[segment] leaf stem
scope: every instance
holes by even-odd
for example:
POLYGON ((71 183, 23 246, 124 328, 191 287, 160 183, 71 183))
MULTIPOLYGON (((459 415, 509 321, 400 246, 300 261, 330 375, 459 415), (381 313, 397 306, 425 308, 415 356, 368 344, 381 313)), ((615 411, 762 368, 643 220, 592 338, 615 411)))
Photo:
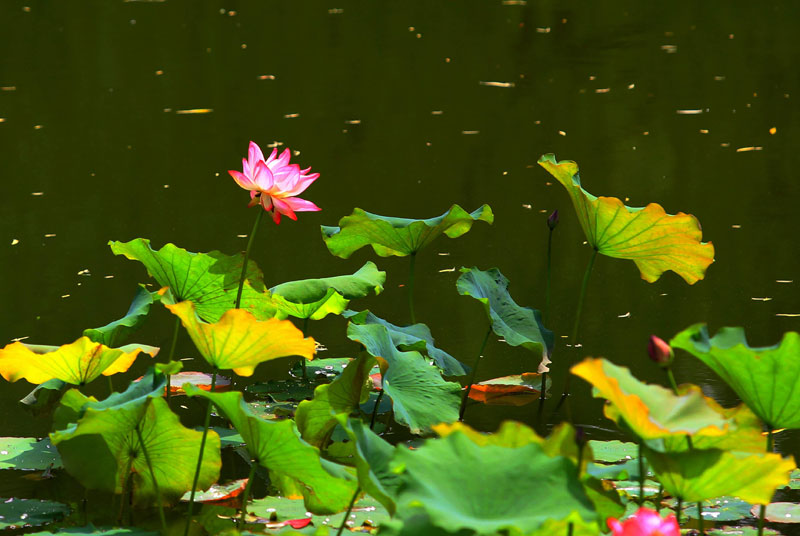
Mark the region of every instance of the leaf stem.
POLYGON ((680 496, 677 498, 676 519, 676 520, 679 526, 681 523, 682 512, 683 506, 683 500, 680 496))
MULTIPOLYGON (((306 359, 301 357, 302 379, 307 381, 307 372, 306 359)), ((304 339, 307 335, 308 323, 309 319, 307 316, 303 321, 303 326, 302 331, 304 339)))
MULTIPOLYGON (((167 362, 173 361, 174 359, 181 322, 179 317, 176 316, 174 327, 172 340, 167 362)), ((167 374, 166 396, 166 400, 169 406, 169 404, 171 393, 171 375, 167 374)))
POLYGON ((245 523, 247 508, 251 486, 255 475, 256 468, 258 464, 256 461, 251 459, 251 465, 247 483, 244 490, 243 495, 242 510, 240 518, 240 524, 243 526, 245 523))
POLYGON ((163 533, 166 534, 167 530, 165 516, 163 508, 163 504, 160 491, 149 454, 146 448, 139 424, 135 428, 139 443, 146 460, 156 495, 156 498, 159 512, 159 516, 163 533))
MULTIPOLYGON (((184 536, 188 536, 189 530, 191 524, 194 501, 202 463, 205 445, 207 437, 210 421, 212 403, 208 399, 204 422, 204 427, 199 450, 198 461, 192 485, 186 523, 184 531, 184 536)), ((214 393, 217 376, 217 368, 213 367, 212 379, 209 392, 214 393)))
POLYGON ((344 517, 337 532, 337 536, 341 536, 341 535, 356 501, 359 494, 360 494, 361 488, 357 487, 355 492, 351 500, 347 509, 344 517))
POLYGON ((644 503, 644 485, 645 475, 643 453, 643 442, 640 438, 638 445, 638 457, 639 483, 639 499, 638 503, 641 507, 644 503))
POLYGON ((551 253, 552 245, 553 229, 549 229, 548 240, 546 264, 546 275, 545 298, 545 305, 542 317, 543 324, 549 317, 551 290, 551 253))
POLYGON ((408 284, 408 299, 410 314, 411 324, 415 324, 416 322, 414 307, 414 294, 415 272, 416 252, 412 252, 410 255, 410 262, 408 284))
POLYGON ((491 334, 492 330, 491 322, 484 338, 479 352, 474 364, 469 378, 464 393, 463 392, 459 413, 459 421, 463 421, 463 418, 465 411, 469 393, 474 382, 479 363, 481 359, 490 334, 491 334))
MULTIPOLYGON (((766 513, 766 505, 762 504, 760 507, 758 525, 758 536, 763 536, 763 532, 764 528, 766 513)), ((766 448, 767 452, 771 453, 774 449, 773 438, 773 431, 771 425, 768 429, 766 444, 766 448)))
POLYGON ((704 527, 704 523, 702 503, 703 502, 699 501, 697 503, 697 509, 699 528, 699 533, 701 536, 705 534, 704 527))
POLYGON ((376 399, 371 418, 370 425, 370 429, 373 429, 378 411, 379 405, 384 394, 384 390, 382 388, 376 399))
POLYGON ((235 306, 236 309, 240 308, 242 293, 247 271, 248 262, 250 253, 260 222, 265 211, 258 207, 256 219, 249 237, 247 247, 244 256, 243 265, 236 297, 235 306))
MULTIPOLYGON (((598 250, 594 248, 585 272, 576 309, 575 317, 571 337, 571 342, 574 349, 576 345, 578 337, 580 323, 584 302, 590 276, 598 251, 598 250)), ((567 396, 569 393, 572 375, 568 371, 566 377, 562 396, 567 396)))

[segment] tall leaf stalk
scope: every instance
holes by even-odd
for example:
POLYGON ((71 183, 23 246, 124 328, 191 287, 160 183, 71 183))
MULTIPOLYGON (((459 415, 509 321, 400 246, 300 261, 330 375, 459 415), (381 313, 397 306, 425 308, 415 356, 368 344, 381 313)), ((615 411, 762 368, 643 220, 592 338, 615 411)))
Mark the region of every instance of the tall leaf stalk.
POLYGON ((490 324, 485 336, 474 364, 464 392, 462 396, 459 412, 459 421, 463 421, 464 416, 469 393, 476 377, 476 373, 486 345, 489 337, 492 331, 492 326, 490 324))

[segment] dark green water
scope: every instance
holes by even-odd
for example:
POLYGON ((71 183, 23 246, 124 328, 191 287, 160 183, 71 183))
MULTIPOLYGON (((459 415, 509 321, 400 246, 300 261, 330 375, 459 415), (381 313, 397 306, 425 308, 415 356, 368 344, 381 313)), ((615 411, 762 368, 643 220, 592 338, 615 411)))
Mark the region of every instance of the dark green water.
MULTIPOLYGON (((664 381, 645 353, 650 333, 668 338, 694 322, 745 326, 752 345, 774 344, 785 331, 800 329, 800 310, 798 144, 800 4, 789 2, 624 2, 530 1, 524 6, 492 1, 435 2, 117 1, 58 2, 4 0, 0 6, 0 148, 2 231, 0 235, 0 339, 61 345, 122 315, 146 271, 139 265, 112 255, 106 241, 148 237, 156 247, 170 241, 192 251, 242 251, 255 214, 225 170, 238 168, 250 140, 301 151, 293 160, 322 174, 304 195, 324 210, 262 228, 254 255, 270 285, 294 279, 351 273, 370 258, 389 274, 384 295, 353 304, 400 324, 408 321, 404 292, 408 259, 380 259, 365 248, 346 261, 330 256, 320 237, 319 224, 333 225, 355 207, 386 215, 432 218, 456 202, 470 211, 487 202, 497 215, 494 226, 479 224, 460 240, 441 239, 418 257, 417 319, 428 324, 441 347, 471 364, 480 345, 487 319, 477 301, 456 294, 454 266, 498 267, 512 281, 511 293, 520 304, 543 307, 547 213, 558 207, 562 221, 555 234, 552 327, 559 337, 568 333, 589 252, 565 191, 535 162, 545 152, 580 163, 584 185, 591 193, 627 198, 634 207, 657 201, 669 212, 693 212, 718 253, 704 280, 691 287, 671 272, 652 285, 642 281, 632 262, 600 257, 596 263, 584 312, 580 355, 558 339, 553 368, 559 390, 568 360, 586 355, 603 356, 630 367, 642 380, 664 381), (212 109, 208 114, 178 114, 186 109, 212 109)), ((31 389, 23 382, 0 385, 0 435, 43 435, 48 424, 30 420, 11 404, 31 389)), ((529 352, 491 340, 480 368, 480 379, 537 369, 529 352)), ((572 417, 601 438, 615 435, 585 383, 576 379, 572 417)), ((699 361, 682 354, 676 363, 678 380, 695 382, 726 405, 736 398, 699 361)), ((535 422, 535 406, 515 409, 471 406, 468 422, 490 431, 504 418, 535 422)), ((312 334, 331 349, 323 357, 347 356, 343 319, 331 318, 312 326, 312 334)), ((160 310, 137 340, 167 346, 173 319, 160 310)), ((778 449, 800 454, 800 436, 791 432, 777 436, 778 449)), ((280 374, 283 368, 262 365, 261 374, 280 374)), ((185 336, 179 354, 195 355, 185 336)))

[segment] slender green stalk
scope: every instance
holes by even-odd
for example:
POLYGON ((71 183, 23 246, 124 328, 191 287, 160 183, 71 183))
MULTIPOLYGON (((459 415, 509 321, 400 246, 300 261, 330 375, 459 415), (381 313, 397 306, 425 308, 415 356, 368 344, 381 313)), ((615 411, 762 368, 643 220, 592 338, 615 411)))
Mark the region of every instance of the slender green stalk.
MULTIPOLYGON (((306 359, 301 357, 302 379, 307 381, 307 372, 306 359)), ((307 316, 303 321, 303 326, 302 331, 304 339, 307 335, 308 325, 309 319, 307 316)))
MULTIPOLYGON (((591 273, 598 251, 597 249, 594 249, 591 257, 586 269, 583 280, 576 310, 573 328, 571 336, 571 342, 574 347, 577 343, 580 323, 586 292, 591 273)), ((567 373, 563 392, 561 396, 565 396, 569 394, 572 375, 567 373)))
POLYGON ((680 497, 677 498, 676 516, 676 520, 679 526, 681 523, 682 512, 683 504, 683 499, 680 497))
POLYGON ((138 424, 135 428, 139 443, 146 460, 156 495, 162 531, 165 535, 167 530, 165 516, 163 508, 163 503, 160 491, 149 454, 146 448, 139 425, 138 424))
POLYGON ((414 293, 415 271, 416 252, 412 252, 410 255, 410 265, 409 269, 408 290, 408 299, 411 323, 411 324, 415 324, 416 322, 414 306, 414 293))
MULTIPOLYGON (((173 332, 172 340, 167 362, 173 361, 174 359, 181 322, 179 317, 176 316, 173 332)), ((171 393, 171 375, 167 374, 166 396, 166 400, 169 405, 171 393)))
POLYGON ((109 390, 109 394, 113 394, 114 393, 114 389, 112 380, 111 376, 107 376, 108 386, 109 390))
POLYGON ((475 379, 478 366, 489 337, 492 331, 491 323, 482 342, 480 350, 474 364, 464 392, 462 396, 459 413, 459 421, 463 421, 463 417, 465 412, 468 396, 475 379))
POLYGON ((247 508, 251 486, 255 475, 256 468, 258 464, 255 460, 251 460, 251 465, 249 474, 247 482, 245 489, 243 493, 242 505, 242 509, 240 519, 240 524, 243 526, 245 523, 247 508))
POLYGON ((643 443, 640 438, 638 445, 638 459, 639 481, 639 498, 638 503, 641 507, 644 503, 644 486, 645 474, 643 452, 643 443))
MULTIPOLYGON (((758 536, 763 536, 763 531, 765 522, 766 510, 766 505, 761 504, 759 513, 758 530, 758 536)), ((770 427, 767 434, 766 447, 767 452, 773 452, 774 447, 773 440, 773 431, 770 427)))
POLYGON ((697 509, 699 528, 699 532, 700 536, 705 534, 704 527, 704 523, 702 503, 703 502, 699 501, 697 503, 697 509))
POLYGON ((378 395, 376 399, 371 418, 370 425, 370 429, 373 429, 376 418, 381 400, 384 394, 383 388, 378 395))
POLYGON ((663 498, 663 490, 664 492, 663 484, 659 483, 659 488, 655 504, 655 508, 657 513, 660 513, 661 505, 663 498))
POLYGON ((673 390, 675 394, 679 396, 679 393, 678 386, 671 368, 668 367, 665 369, 667 374, 670 385, 673 390))
POLYGON ((259 207, 257 210, 257 214, 256 219, 249 237, 247 246, 244 257, 242 270, 239 283, 235 305, 236 309, 240 308, 241 300, 247 269, 250 252, 262 217, 265 211, 259 207))
POLYGON ((357 498, 361 491, 360 487, 357 487, 355 492, 351 500, 346 512, 341 524, 337 532, 337 536, 341 536, 348 519, 352 511, 352 509, 357 499, 357 498))
MULTIPOLYGON (((190 499, 188 508, 187 519, 184 531, 184 536, 188 536, 189 531, 192 520, 192 515, 196 491, 203 459, 204 449, 207 437, 210 421, 212 403, 209 399, 206 409, 204 421, 204 427, 200 447, 196 469, 191 490, 190 499)), ((210 387, 210 392, 214 393, 217 376, 217 370, 215 366, 212 373, 212 379, 210 387)))
POLYGON ((546 275, 545 298, 545 305, 542 317, 543 323, 549 318, 551 291, 551 254, 552 246, 553 228, 549 229, 548 240, 546 266, 546 275))

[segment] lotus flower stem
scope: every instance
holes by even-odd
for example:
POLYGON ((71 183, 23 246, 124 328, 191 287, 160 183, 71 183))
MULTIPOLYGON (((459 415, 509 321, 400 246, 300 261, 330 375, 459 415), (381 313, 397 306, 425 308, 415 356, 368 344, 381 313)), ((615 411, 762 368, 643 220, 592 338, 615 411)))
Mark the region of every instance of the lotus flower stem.
POLYGON ((699 528, 699 532, 700 536, 705 534, 704 527, 703 510, 701 501, 697 501, 697 509, 699 528))
POLYGON ((482 343, 480 350, 474 364, 468 381, 462 397, 459 413, 459 421, 463 421, 463 418, 465 411, 469 393, 474 382, 479 363, 481 359, 490 334, 492 331, 492 325, 490 324, 482 343))
POLYGON ((249 237, 247 247, 245 251, 242 270, 239 283, 235 305, 236 309, 240 308, 241 300, 247 269, 250 252, 262 217, 265 211, 258 209, 256 219, 249 237))
POLYGON ((341 536, 342 533, 356 501, 361 491, 361 487, 357 487, 355 492, 350 502, 336 536, 341 536))
POLYGON ((163 507, 163 502, 161 496, 160 489, 158 485, 149 454, 146 448, 139 425, 138 424, 135 428, 139 443, 146 460, 156 495, 157 505, 158 503, 159 516, 162 528, 162 532, 166 535, 167 530, 165 517, 163 507))
MULTIPOLYGON (((306 359, 301 357, 302 376, 303 380, 307 380, 307 372, 306 359)), ((307 335, 308 323, 309 320, 307 316, 303 321, 303 326, 302 330, 303 336, 305 339, 307 335)))
POLYGON ((677 499, 676 512, 676 520, 679 526, 681 523, 682 512, 683 506, 683 501, 682 497, 678 497, 677 499))
MULTIPOLYGON (((759 511, 758 532, 758 536, 763 536, 763 532, 766 514, 766 505, 762 504, 759 511)), ((774 449, 773 440, 773 431, 771 427, 769 427, 768 430, 766 442, 766 448, 767 452, 771 453, 774 449)))
POLYGON ((114 390, 113 383, 111 376, 107 376, 108 385, 110 394, 113 394, 114 390))
MULTIPOLYGON (((204 450, 210 424, 211 410, 212 404, 209 399, 206 409, 203 432, 201 440, 197 466, 193 481, 188 508, 186 525, 184 531, 184 536, 188 536, 189 531, 192 520, 192 515, 196 490, 202 465, 204 450)), ((215 366, 212 372, 212 378, 210 388, 211 393, 215 392, 215 386, 217 378, 217 370, 215 366)))
POLYGON ((644 503, 644 486, 645 474, 643 452, 643 443, 640 439, 638 446, 638 457, 639 483, 639 492, 638 503, 641 507, 644 503))
POLYGON ((416 323, 414 308, 414 292, 415 270, 416 252, 412 252, 410 256, 410 263, 408 285, 408 300, 410 313, 411 325, 416 323))
POLYGON ((385 391, 381 390, 376 399, 371 418, 370 425, 370 429, 373 429, 376 418, 378 411, 379 405, 383 396, 384 392, 385 391))
POLYGON ((251 460, 251 465, 250 470, 245 488, 243 494, 242 505, 242 509, 240 519, 240 523, 242 526, 245 524, 245 520, 247 511, 247 505, 249 498, 250 491, 253 480, 255 476, 255 471, 258 464, 256 460, 251 460))
POLYGON ((661 504, 663 499, 663 490, 664 492, 663 484, 659 483, 659 488, 656 499, 655 504, 655 509, 657 513, 660 513, 661 504))
MULTIPOLYGON (((592 255, 586 269, 583 280, 576 310, 573 328, 571 338, 571 342, 574 348, 577 343, 578 336, 581 317, 584 302, 590 276, 598 251, 597 249, 593 249, 592 255)), ((562 397, 569 394, 572 375, 567 373, 562 397)))
MULTIPOLYGON (((171 345, 169 354, 167 362, 173 361, 177 343, 181 323, 180 318, 176 316, 171 345)), ((171 375, 167 374, 166 396, 166 400, 169 405, 171 393, 171 375)))
POLYGON ((669 367, 665 369, 667 373, 668 379, 672 388, 676 395, 679 395, 679 392, 677 384, 673 373, 671 369, 669 367))

